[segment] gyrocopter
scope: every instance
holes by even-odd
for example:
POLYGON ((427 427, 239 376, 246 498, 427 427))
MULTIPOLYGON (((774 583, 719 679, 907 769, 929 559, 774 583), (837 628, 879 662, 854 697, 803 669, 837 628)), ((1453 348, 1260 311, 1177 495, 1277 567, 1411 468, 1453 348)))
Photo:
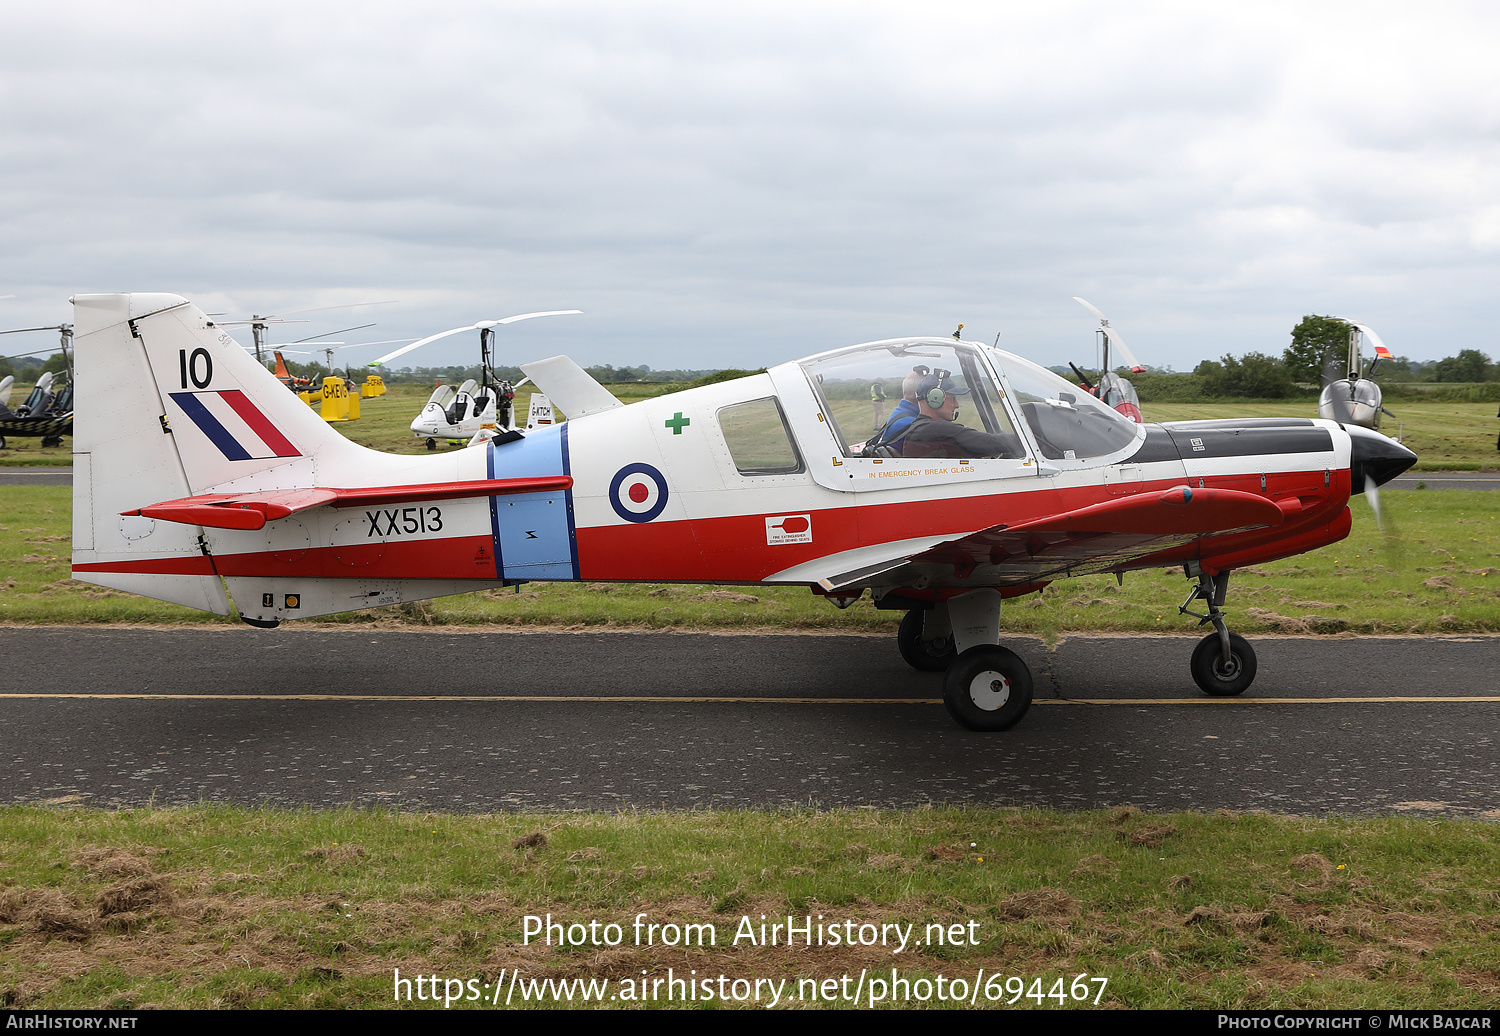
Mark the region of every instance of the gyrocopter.
MULTIPOLYGON (((494 328, 533 318, 580 314, 578 310, 524 313, 495 320, 481 321, 435 334, 408 344, 369 363, 370 368, 381 367, 390 361, 437 340, 468 331, 479 331, 481 349, 480 380, 468 379, 458 386, 438 386, 410 426, 413 436, 425 440, 429 450, 435 449, 439 440, 477 442, 515 430, 518 424, 513 403, 517 386, 495 376, 492 365, 494 328)), ((529 414, 526 424, 534 428, 537 423, 551 423, 551 407, 546 405, 545 420, 538 422, 535 414, 529 414)))

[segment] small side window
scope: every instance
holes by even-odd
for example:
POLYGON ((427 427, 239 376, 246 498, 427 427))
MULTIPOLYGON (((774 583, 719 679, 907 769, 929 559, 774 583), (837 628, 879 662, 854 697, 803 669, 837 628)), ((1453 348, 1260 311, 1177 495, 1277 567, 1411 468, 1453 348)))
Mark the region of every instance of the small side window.
POLYGON ((743 475, 769 475, 797 473, 803 470, 802 461, 793 444, 777 400, 772 397, 729 406, 718 411, 717 418, 737 470, 743 475))

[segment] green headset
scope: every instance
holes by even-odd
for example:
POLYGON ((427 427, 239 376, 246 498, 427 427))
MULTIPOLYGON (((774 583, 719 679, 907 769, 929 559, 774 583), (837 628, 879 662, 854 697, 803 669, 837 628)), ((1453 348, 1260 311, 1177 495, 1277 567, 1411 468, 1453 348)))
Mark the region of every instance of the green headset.
POLYGON ((967 393, 968 389, 955 386, 951 380, 951 371, 939 369, 931 372, 917 387, 917 393, 931 409, 936 410, 943 406, 947 395, 951 394, 955 395, 967 393))

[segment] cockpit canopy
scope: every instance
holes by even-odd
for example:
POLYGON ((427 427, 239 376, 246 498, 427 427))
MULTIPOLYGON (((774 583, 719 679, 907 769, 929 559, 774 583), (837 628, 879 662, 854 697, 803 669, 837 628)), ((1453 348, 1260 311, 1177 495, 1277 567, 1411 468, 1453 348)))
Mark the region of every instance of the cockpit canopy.
POLYGON ((857 456, 867 444, 879 441, 881 430, 905 394, 913 394, 918 383, 936 372, 947 371, 954 386, 968 391, 958 394, 959 405, 955 420, 969 428, 1000 436, 1014 435, 1017 421, 1024 422, 1030 441, 1043 458, 1065 462, 1105 457, 1129 448, 1143 432, 1141 427, 1063 378, 1019 356, 976 344, 944 338, 881 341, 825 353, 800 363, 846 456, 857 456))

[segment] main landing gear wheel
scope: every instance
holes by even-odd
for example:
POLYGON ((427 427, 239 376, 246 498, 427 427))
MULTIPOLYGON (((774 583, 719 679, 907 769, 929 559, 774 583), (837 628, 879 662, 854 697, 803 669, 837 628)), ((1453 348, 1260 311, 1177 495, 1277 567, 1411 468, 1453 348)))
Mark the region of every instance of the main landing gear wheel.
POLYGON ((908 610, 900 624, 897 636, 898 646, 904 660, 914 669, 925 672, 942 672, 947 670, 957 656, 951 635, 934 639, 923 639, 926 612, 921 609, 908 610))
POLYGON ((1032 677, 1024 661, 1012 651, 999 646, 978 646, 963 652, 949 668, 945 680, 945 706, 954 720, 967 729, 979 731, 1000 731, 1009 729, 1023 718, 1032 703, 1032 677))
POLYGON ((1193 678, 1199 687, 1209 696, 1232 696, 1240 694, 1249 687, 1255 678, 1257 665, 1255 654, 1249 643, 1237 634, 1229 634, 1231 659, 1225 662, 1220 635, 1216 631, 1203 638, 1193 651, 1190 666, 1193 678))

